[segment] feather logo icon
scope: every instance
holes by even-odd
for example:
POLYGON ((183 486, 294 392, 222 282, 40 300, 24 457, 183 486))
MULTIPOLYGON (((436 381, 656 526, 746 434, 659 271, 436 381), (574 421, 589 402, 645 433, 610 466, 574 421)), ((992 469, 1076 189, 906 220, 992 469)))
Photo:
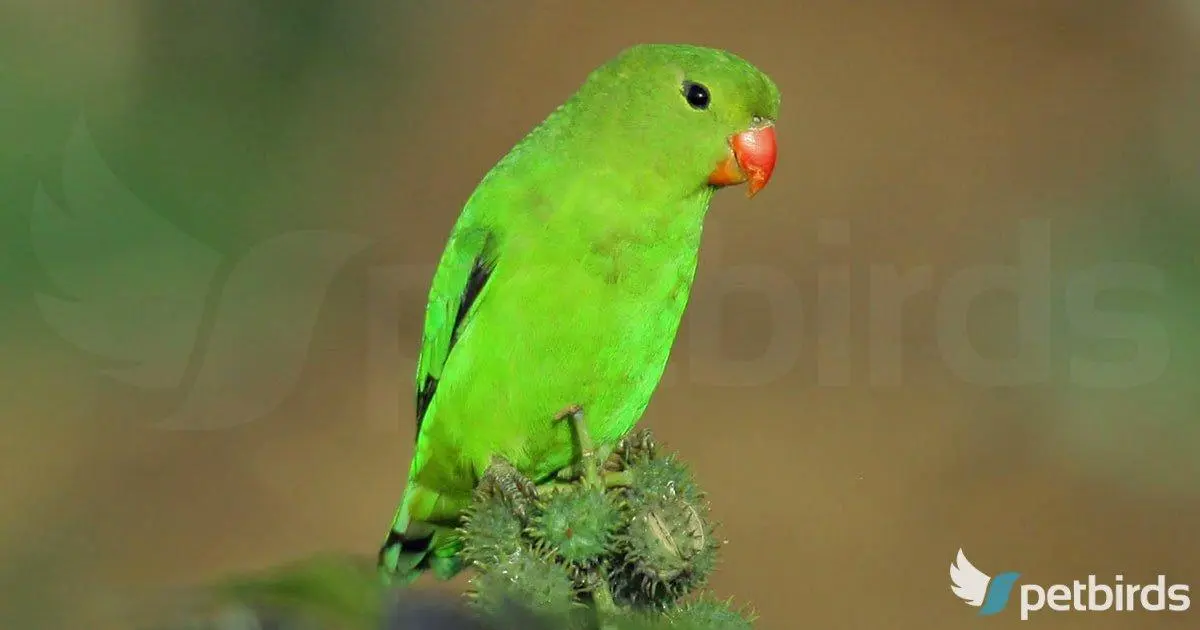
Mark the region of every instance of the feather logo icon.
POLYGON ((367 247, 369 240, 359 235, 317 230, 286 233, 260 242, 237 260, 184 232, 148 208, 118 180, 102 159, 81 119, 67 143, 62 171, 62 206, 38 187, 30 224, 32 245, 49 286, 34 299, 44 319, 61 338, 87 353, 107 361, 106 375, 120 383, 147 390, 182 391, 182 403, 157 425, 173 429, 208 430, 241 425, 269 414, 294 390, 307 358, 309 343, 328 288, 349 259, 367 247))
POLYGON ((956 560, 950 564, 951 591, 968 605, 980 608, 979 615, 984 616, 994 615, 1004 609, 1007 604, 1012 588, 1021 574, 1014 572, 1002 573, 993 578, 976 568, 967 558, 961 548, 957 552, 956 560))

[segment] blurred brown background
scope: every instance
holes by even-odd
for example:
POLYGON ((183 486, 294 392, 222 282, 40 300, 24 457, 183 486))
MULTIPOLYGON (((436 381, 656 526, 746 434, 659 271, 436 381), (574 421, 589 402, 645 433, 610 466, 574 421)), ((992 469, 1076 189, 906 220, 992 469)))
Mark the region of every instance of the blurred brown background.
MULTIPOLYGON (((413 437, 408 389, 426 289, 422 275, 402 286, 398 310, 379 310, 371 269, 424 269, 435 262, 459 207, 487 168, 598 65, 629 43, 682 40, 732 49, 774 76, 784 95, 780 161, 771 186, 751 203, 736 191, 719 195, 711 212, 696 294, 665 383, 643 423, 695 465, 729 541, 712 589, 757 607, 763 628, 956 628, 1017 625, 1015 603, 997 618, 981 619, 949 593, 947 569, 959 546, 986 573, 1019 570, 1028 581, 1047 585, 1095 574, 1200 583, 1197 431, 1195 217, 1200 146, 1200 12, 1189 2, 1067 1, 950 2, 561 3, 301 2, 62 1, 0 8, 0 158, 3 162, 0 331, 0 472, 0 539, 3 627, 101 627, 123 597, 148 585, 193 583, 326 550, 373 554, 399 496, 413 437), (215 431, 166 431, 153 424, 183 403, 216 327, 211 304, 189 370, 178 386, 149 391, 106 377, 103 362, 57 336, 32 297, 47 287, 28 231, 37 184, 61 204, 64 149, 81 115, 112 174, 149 208, 233 262, 266 239, 297 230, 342 231, 373 239, 333 276, 297 378, 280 405, 250 422, 215 431), (1051 374, 1039 384, 1005 388, 966 383, 942 358, 937 341, 937 289, 963 268, 1014 262, 1024 219, 1051 220, 1055 282, 1051 374), (1171 361, 1163 375, 1136 389, 1084 389, 1070 382, 1069 356, 1113 351, 1064 327, 1061 279, 1073 270, 1121 260, 1155 264, 1168 278, 1163 295, 1135 294, 1114 306, 1154 314, 1169 334, 1171 361), (900 383, 872 382, 867 353, 872 336, 868 281, 870 265, 929 266, 932 288, 909 301, 904 316, 900 383), (849 359, 818 359, 817 273, 843 264, 851 269, 849 359), (368 353, 395 315, 403 356, 368 353), (848 245, 822 243, 818 228, 840 221, 849 227, 848 245), (751 278, 786 282, 734 290, 734 271, 749 264, 751 278), (403 398, 398 418, 387 420, 390 393, 403 398), (773 345, 781 355, 742 367, 773 345)), ((1045 628, 1194 628, 1197 603, 1189 613, 1036 613, 1031 623, 1045 628)), ((980 298, 969 324, 978 352, 997 358, 1013 350, 1016 311, 1009 297, 980 298)))

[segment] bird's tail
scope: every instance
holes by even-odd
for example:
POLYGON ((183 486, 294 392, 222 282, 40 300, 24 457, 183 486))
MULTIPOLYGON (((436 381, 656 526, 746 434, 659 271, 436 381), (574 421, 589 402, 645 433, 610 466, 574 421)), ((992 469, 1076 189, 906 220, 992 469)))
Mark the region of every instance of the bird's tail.
POLYGON ((408 503, 411 493, 407 490, 394 516, 391 526, 378 554, 378 568, 385 581, 389 583, 399 582, 404 585, 410 583, 428 568, 428 557, 432 545, 434 532, 429 527, 414 527, 410 517, 408 503))
POLYGON ((408 585, 430 568, 439 579, 450 579, 462 571, 462 564, 458 556, 458 547, 452 531, 444 527, 413 521, 409 513, 408 499, 411 494, 406 491, 405 496, 395 514, 392 525, 378 553, 378 570, 387 584, 408 585))

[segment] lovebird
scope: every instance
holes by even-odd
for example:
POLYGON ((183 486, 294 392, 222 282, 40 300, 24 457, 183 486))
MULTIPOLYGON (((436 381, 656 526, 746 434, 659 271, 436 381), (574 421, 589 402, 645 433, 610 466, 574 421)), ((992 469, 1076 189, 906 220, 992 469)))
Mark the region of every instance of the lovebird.
POLYGON ((647 44, 630 47, 591 73, 579 89, 494 165, 469 197, 456 222, 432 280, 416 374, 416 441, 404 494, 378 556, 378 568, 388 583, 407 583, 428 568, 445 580, 462 570, 455 530, 481 481, 529 490, 575 464, 582 454, 576 437, 585 432, 596 447, 613 447, 639 422, 664 372, 696 274, 703 222, 716 189, 744 183, 751 198, 769 183, 776 161, 776 122, 780 105, 780 91, 769 77, 744 59, 722 50, 689 45, 647 44))

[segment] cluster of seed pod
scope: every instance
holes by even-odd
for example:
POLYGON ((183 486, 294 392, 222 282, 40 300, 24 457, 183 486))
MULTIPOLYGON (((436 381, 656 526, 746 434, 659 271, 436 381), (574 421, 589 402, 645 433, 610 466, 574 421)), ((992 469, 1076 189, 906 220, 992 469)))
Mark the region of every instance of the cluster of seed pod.
POLYGON ((588 628, 590 604, 608 600, 629 620, 627 628, 670 621, 675 628, 686 618, 688 628, 751 628, 747 615, 730 608, 729 603, 709 598, 686 599, 703 587, 716 562, 718 544, 708 517, 708 504, 687 466, 672 455, 662 456, 649 433, 644 431, 625 439, 600 467, 609 478, 620 477, 621 483, 603 490, 578 481, 555 486, 553 491, 541 491, 522 517, 505 498, 491 492, 478 493, 459 530, 463 544, 463 558, 475 569, 470 596, 483 611, 495 610, 514 600, 563 619, 563 627, 588 628))
POLYGON ((157 630, 259 630, 271 627, 286 630, 423 630, 435 628, 462 630, 597 628, 599 602, 603 599, 616 614, 607 618, 605 628, 624 630, 750 630, 750 616, 711 596, 698 595, 715 563, 718 545, 709 523, 707 505, 688 468, 673 455, 661 456, 648 432, 628 437, 600 467, 603 474, 620 476, 622 483, 604 491, 580 482, 562 483, 555 492, 538 492, 538 498, 521 510, 495 491, 479 491, 462 525, 463 558, 477 569, 472 579, 472 615, 435 597, 402 589, 397 599, 380 583, 372 558, 331 556, 316 557, 250 575, 234 576, 195 595, 198 600, 183 607, 177 623, 139 625, 157 630))

